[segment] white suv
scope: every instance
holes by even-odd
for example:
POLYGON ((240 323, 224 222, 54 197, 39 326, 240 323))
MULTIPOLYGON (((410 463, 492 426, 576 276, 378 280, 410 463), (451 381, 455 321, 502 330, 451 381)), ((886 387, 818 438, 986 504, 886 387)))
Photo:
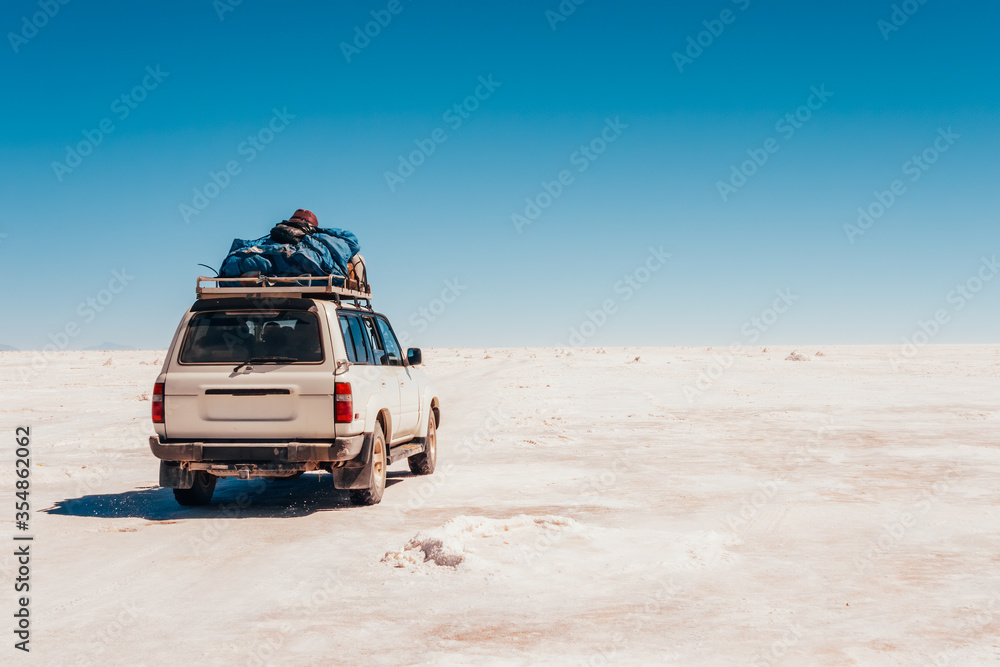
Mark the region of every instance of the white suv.
POLYGON ((313 470, 329 471, 338 489, 349 489, 353 504, 372 505, 383 499, 387 465, 406 457, 413 474, 432 474, 436 461, 436 429, 440 421, 439 401, 423 372, 416 368, 421 362, 421 350, 411 347, 404 356, 387 318, 371 309, 370 292, 335 288, 329 279, 306 281, 307 288, 274 279, 255 279, 252 285, 204 288, 201 283, 215 279, 199 278, 198 299, 182 318, 154 387, 152 414, 156 436, 150 438, 151 451, 160 459, 160 486, 172 488, 181 505, 202 505, 210 502, 218 477, 286 479, 313 470))

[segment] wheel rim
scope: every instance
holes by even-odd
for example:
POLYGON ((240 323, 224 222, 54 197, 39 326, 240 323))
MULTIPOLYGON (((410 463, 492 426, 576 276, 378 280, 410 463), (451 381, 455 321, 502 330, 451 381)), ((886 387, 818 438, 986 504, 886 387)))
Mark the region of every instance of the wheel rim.
POLYGON ((375 476, 376 485, 380 489, 384 487, 385 479, 385 467, 384 444, 381 440, 377 439, 374 444, 374 455, 373 472, 375 476))
POLYGON ((432 461, 436 459, 436 427, 432 419, 429 426, 427 441, 427 446, 428 458, 432 461))

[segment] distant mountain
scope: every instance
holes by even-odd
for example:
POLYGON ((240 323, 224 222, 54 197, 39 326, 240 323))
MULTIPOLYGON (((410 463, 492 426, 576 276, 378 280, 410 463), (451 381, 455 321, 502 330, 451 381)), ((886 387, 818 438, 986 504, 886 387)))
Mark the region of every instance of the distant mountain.
POLYGON ((0 351, 18 351, 18 348, 11 346, 3 344, 0 344, 0 351))
POLYGON ((133 351, 137 349, 135 347, 123 345, 111 342, 105 342, 98 345, 84 348, 84 351, 133 351))

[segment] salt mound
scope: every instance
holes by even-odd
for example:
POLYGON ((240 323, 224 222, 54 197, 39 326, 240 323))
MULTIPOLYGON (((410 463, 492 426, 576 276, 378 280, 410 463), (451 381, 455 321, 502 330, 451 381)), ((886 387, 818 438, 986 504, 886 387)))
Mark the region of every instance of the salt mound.
POLYGON ((432 566, 457 568, 462 565, 486 560, 482 554, 518 547, 524 548, 534 544, 543 536, 551 540, 551 535, 565 531, 578 532, 583 527, 572 519, 556 516, 531 516, 522 514, 511 518, 495 519, 471 516, 458 516, 440 527, 417 533, 401 550, 387 552, 380 561, 401 568, 432 566))
POLYGON ((784 359, 787 361, 807 361, 809 357, 799 354, 796 350, 791 353, 784 359))

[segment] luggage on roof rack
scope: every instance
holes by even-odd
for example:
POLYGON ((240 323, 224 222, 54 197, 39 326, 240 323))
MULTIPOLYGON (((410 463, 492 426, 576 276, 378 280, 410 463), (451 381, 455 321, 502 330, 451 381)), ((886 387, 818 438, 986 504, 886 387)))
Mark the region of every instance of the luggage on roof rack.
POLYGON ((271 235, 251 240, 235 239, 218 272, 220 277, 229 279, 226 286, 239 287, 234 279, 261 275, 271 277, 334 276, 334 284, 344 284, 353 280, 365 282, 366 278, 363 261, 359 253, 360 245, 355 235, 350 231, 334 228, 314 228, 307 226, 309 233, 303 233, 299 239, 281 239, 295 242, 281 242, 275 239, 273 229, 271 235))

